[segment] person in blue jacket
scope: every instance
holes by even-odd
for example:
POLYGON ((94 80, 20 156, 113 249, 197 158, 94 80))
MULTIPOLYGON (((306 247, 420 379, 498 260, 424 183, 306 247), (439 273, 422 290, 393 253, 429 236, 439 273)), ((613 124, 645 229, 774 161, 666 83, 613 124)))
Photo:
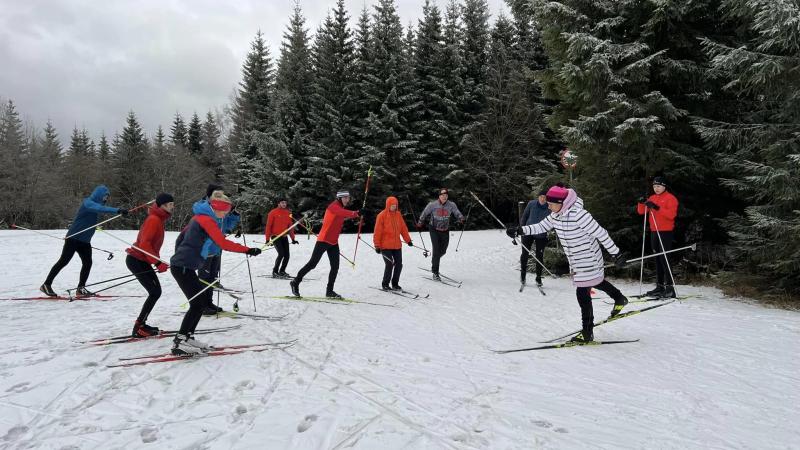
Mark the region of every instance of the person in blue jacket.
MULTIPOLYGON (((520 259, 521 267, 521 283, 524 285, 526 281, 527 265, 532 247, 535 243, 535 256, 539 262, 543 262, 544 252, 547 242, 547 233, 533 235, 525 235, 521 238, 523 247, 520 259)), ((550 213, 546 199, 547 190, 543 190, 539 194, 537 199, 531 201, 527 204, 520 221, 520 226, 532 225, 540 222, 546 218, 550 213)), ((536 266, 536 284, 541 286, 542 265, 537 263, 536 266)))
MULTIPOLYGON (((198 272, 198 278, 209 283, 213 282, 218 278, 221 265, 221 256, 222 250, 211 238, 207 238, 203 245, 201 255, 204 260, 203 266, 198 272)), ((216 219, 223 234, 228 235, 237 227, 240 222, 240 215, 234 208, 222 219, 216 219)), ((205 198, 193 204, 193 214, 200 214, 208 208, 209 202, 214 196, 216 192, 224 194, 223 187, 212 183, 208 188, 205 198)), ((203 312, 204 315, 212 315, 222 311, 222 308, 210 302, 203 312)), ((216 284, 221 287, 221 282, 216 284)))
POLYGON ((119 214, 124 216, 128 214, 128 209, 105 206, 111 191, 104 185, 100 185, 95 188, 90 196, 84 199, 67 233, 60 258, 51 269, 44 283, 39 289, 48 296, 54 297, 58 295, 52 288, 52 283, 61 270, 69 263, 76 252, 79 256, 82 264, 76 295, 83 296, 89 296, 94 295, 85 288, 92 264, 92 248, 90 243, 95 231, 94 227, 99 221, 99 214, 119 214))

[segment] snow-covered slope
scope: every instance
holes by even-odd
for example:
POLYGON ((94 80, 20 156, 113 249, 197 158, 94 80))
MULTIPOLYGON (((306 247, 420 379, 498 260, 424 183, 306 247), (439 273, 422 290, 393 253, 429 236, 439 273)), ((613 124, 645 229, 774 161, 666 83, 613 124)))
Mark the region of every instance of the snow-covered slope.
MULTIPOLYGON (((231 448, 360 449, 695 448, 796 448, 800 439, 800 360, 800 315, 729 298, 714 289, 679 285, 679 293, 700 296, 597 327, 595 339, 641 339, 638 343, 496 355, 488 349, 525 347, 580 328, 580 315, 573 288, 566 279, 545 278, 546 297, 533 288, 518 293, 518 251, 500 231, 466 232, 458 252, 454 232, 449 253, 442 260, 442 272, 464 282, 460 290, 425 280, 419 266, 429 267, 420 252, 404 247, 405 267, 401 283, 406 289, 430 294, 430 300, 409 300, 367 288, 380 285, 381 258, 361 243, 355 270, 343 260, 336 287, 343 296, 397 307, 313 303, 269 298, 289 294, 288 282, 254 276, 270 272, 275 252, 251 259, 258 313, 289 314, 283 322, 203 318, 199 328, 240 324, 239 330, 205 336, 203 340, 219 345, 299 339, 288 349, 123 368, 106 368, 120 358, 169 351, 170 339, 97 347, 82 346, 78 341, 129 333, 143 297, 71 302, 0 301, 0 448, 231 448)), ((37 288, 60 253, 61 242, 19 230, 0 232, 0 270, 4 275, 0 297, 37 295, 37 288)), ((150 323, 171 330, 179 326, 184 300, 170 274, 162 274, 163 295, 151 316, 150 323)), ((97 252, 90 282, 127 274, 122 243, 98 232, 92 244, 115 252, 110 262, 97 252)), ((329 266, 325 257, 301 288, 304 295, 323 295, 329 266)), ((307 259, 314 244, 303 237, 293 251, 288 271, 293 274, 307 259)), ((222 278, 227 287, 249 290, 246 264, 241 264, 222 278)), ((80 264, 77 256, 53 284, 59 292, 75 285, 80 264)), ((139 295, 145 292, 135 281, 108 292, 139 295)), ((244 260, 239 254, 223 256, 223 274, 244 260)), ((343 253, 351 257, 356 239, 350 234, 340 239, 343 253)), ((596 319, 606 316, 610 307, 599 298, 595 303, 596 319)), ((168 232, 163 253, 170 256, 176 234, 168 232)), ((618 282, 624 293, 637 294, 638 284, 618 282)), ((114 235, 132 242, 136 231, 116 231, 114 235)), ((249 294, 240 304, 243 312, 254 310, 249 294)), ((231 301, 222 296, 222 307, 230 309, 231 301)), ((247 236, 250 243, 263 237, 247 236)))

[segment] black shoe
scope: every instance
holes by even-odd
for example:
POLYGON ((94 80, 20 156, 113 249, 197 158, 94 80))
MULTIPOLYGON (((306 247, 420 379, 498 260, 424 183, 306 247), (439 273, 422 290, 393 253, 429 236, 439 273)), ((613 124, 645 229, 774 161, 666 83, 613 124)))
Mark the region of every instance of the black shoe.
POLYGON ((46 295, 50 297, 57 297, 58 295, 57 293, 53 291, 53 290, 49 284, 42 284, 40 287, 40 291, 44 293, 46 295))
POLYGON ((278 271, 272 271, 272 277, 275 278, 280 278, 281 276, 278 271))
POLYGON ((152 326, 146 323, 142 324, 142 327, 153 334, 158 334, 160 333, 160 329, 157 327, 152 326))
POLYGON ((437 273, 433 273, 432 276, 433 280, 437 281, 441 281, 441 278, 439 274, 437 273))
POLYGON ((582 343, 592 342, 593 340, 593 333, 591 332, 583 333, 585 332, 580 332, 572 338, 569 342, 582 343))
POLYGON ((159 335, 159 329, 155 327, 151 327, 144 323, 142 323, 138 320, 136 320, 132 332, 132 337, 139 338, 143 338, 153 336, 159 335))
POLYGON ((334 299, 342 299, 343 297, 334 291, 332 290, 328 290, 326 293, 326 297, 334 299))
POLYGON ((648 297, 659 297, 663 294, 665 290, 665 286, 662 284, 657 284, 656 288, 652 290, 645 293, 644 295, 648 297))
POLYGON ((204 309, 202 314, 205 315, 215 315, 220 312, 223 312, 223 309, 213 304, 208 306, 204 309))
POLYGON ((535 280, 536 284, 536 285, 540 287, 543 286, 541 277, 537 276, 535 280))
POLYGON ((674 286, 670 285, 666 285, 663 292, 659 295, 659 298, 675 298, 676 296, 675 289, 674 291, 674 286))
POLYGON ((390 286, 387 284, 381 286, 381 290, 386 291, 387 291, 391 290, 390 286))
POLYGON ((88 297, 95 296, 96 294, 92 292, 91 292, 84 287, 82 286, 81 286, 76 289, 76 295, 82 297, 88 297))
POLYGON ((277 273, 279 277, 288 278, 293 278, 291 275, 284 271, 281 271, 277 273))
POLYGON ((622 296, 620 300, 615 300, 615 304, 610 314, 610 317, 613 317, 619 314, 622 310, 628 303, 628 299, 626 297, 622 296))
POLYGON ((401 291, 403 290, 401 286, 397 284, 394 284, 391 289, 394 291, 401 291))
POLYGON ((299 290, 299 284, 300 284, 297 280, 294 280, 290 281, 290 286, 292 293, 295 297, 301 297, 299 290))

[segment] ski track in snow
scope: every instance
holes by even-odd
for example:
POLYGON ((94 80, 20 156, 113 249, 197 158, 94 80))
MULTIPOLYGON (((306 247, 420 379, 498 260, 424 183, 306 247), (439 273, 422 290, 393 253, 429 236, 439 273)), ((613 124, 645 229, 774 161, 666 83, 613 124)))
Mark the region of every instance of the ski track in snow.
MULTIPOLYGON (((394 308, 270 299, 289 294, 288 281, 254 277, 270 271, 275 255, 269 252, 251 260, 258 314, 288 315, 282 322, 203 317, 199 329, 240 324, 238 329, 198 337, 219 345, 299 339, 291 348, 124 368, 106 368, 122 357, 168 352, 171 339, 93 347, 76 342, 128 333, 144 297, 78 302, 2 301, 0 364, 0 448, 168 448, 425 449, 566 448, 663 448, 667 449, 790 448, 799 441, 800 365, 796 357, 800 326, 799 313, 762 307, 746 299, 727 298, 714 288, 678 286, 680 293, 701 295, 596 328, 596 339, 642 339, 638 343, 497 355, 488 350, 527 347, 580 327, 580 312, 569 280, 544 277, 546 298, 532 287, 519 293, 518 246, 512 246, 501 230, 466 232, 457 253, 452 246, 442 261, 442 273, 464 282, 460 289, 420 278, 431 261, 412 249, 404 251, 403 287, 431 298, 407 299, 367 288, 378 284, 384 267, 379 257, 362 246, 355 269, 342 263, 335 289, 347 298, 398 306, 394 308)), ((0 286, 1 297, 37 296, 39 285, 61 251, 60 242, 21 231, 0 231, 4 257, 0 261, 6 282, 0 286)), ((161 274, 163 293, 148 322, 168 330, 179 327, 184 299, 170 275, 161 274)), ((115 252, 112 261, 97 253, 89 283, 126 274, 123 245, 99 232, 92 244, 115 252)), ((249 282, 245 263, 230 274, 225 273, 244 259, 242 255, 224 254, 222 283, 228 287, 248 291, 249 282)), ((323 295, 329 266, 324 259, 300 288, 305 295, 323 295)), ((314 241, 303 239, 293 248, 288 272, 295 273, 307 260, 314 241)), ((58 292, 73 287, 81 264, 76 257, 53 283, 58 292)), ((143 295, 142 287, 135 281, 110 290, 113 294, 143 295)), ((351 257, 356 236, 341 236, 342 253, 351 257)), ((595 320, 605 317, 612 306, 595 301, 595 320)), ((167 233, 162 256, 170 257, 176 233, 167 233)), ((614 281, 627 294, 639 292, 639 284, 614 281)), ((254 312, 249 292, 239 303, 242 312, 254 312)), ((113 231, 114 235, 132 242, 136 231, 113 231)), ((220 296, 222 306, 230 311, 234 299, 220 296)))

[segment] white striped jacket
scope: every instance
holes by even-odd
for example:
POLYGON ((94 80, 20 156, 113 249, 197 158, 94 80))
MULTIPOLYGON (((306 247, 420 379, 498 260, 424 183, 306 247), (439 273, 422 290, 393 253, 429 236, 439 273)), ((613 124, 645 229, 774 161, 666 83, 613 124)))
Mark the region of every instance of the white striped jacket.
POLYGON ((588 287, 597 285, 604 280, 604 261, 600 244, 613 256, 620 252, 606 231, 594 220, 590 213, 583 209, 583 202, 571 188, 562 208, 558 213, 552 213, 539 223, 522 227, 522 234, 527 235, 541 234, 554 229, 567 257, 573 277, 573 283, 579 287, 588 287))

